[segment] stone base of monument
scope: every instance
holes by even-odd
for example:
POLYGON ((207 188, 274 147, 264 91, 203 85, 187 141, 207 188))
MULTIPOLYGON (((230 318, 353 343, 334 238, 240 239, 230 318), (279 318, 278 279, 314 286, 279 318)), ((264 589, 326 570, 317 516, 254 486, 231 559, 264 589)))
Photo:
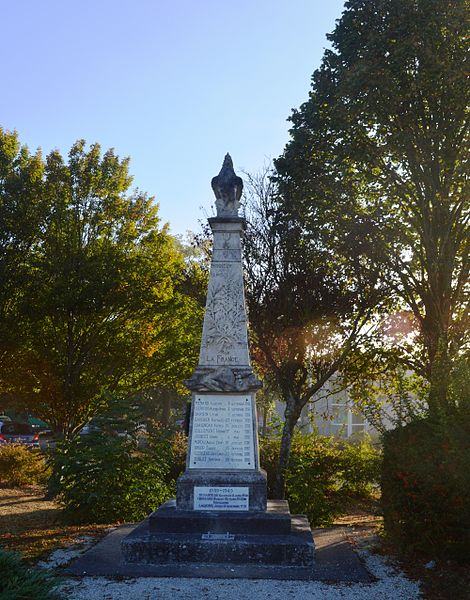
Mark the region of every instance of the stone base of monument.
POLYGON ((251 571, 259 568, 261 578, 267 567, 278 567, 287 579, 309 579, 313 577, 314 554, 315 548, 309 524, 305 516, 291 515, 286 501, 270 500, 266 511, 202 511, 176 509, 176 502, 172 500, 163 505, 121 542, 122 553, 126 562, 134 564, 171 565, 186 564, 189 569, 197 564, 212 564, 217 567, 218 578, 223 567, 229 573, 235 565, 249 566, 251 571))
POLYGON ((263 469, 252 470, 226 471, 222 470, 209 472, 201 470, 192 469, 186 471, 178 478, 177 487, 177 502, 178 510, 183 509, 191 510, 201 508, 198 504, 203 502, 202 496, 196 499, 198 489, 202 491, 211 488, 232 488, 232 490, 245 490, 244 497, 247 503, 246 510, 253 511, 265 511, 267 506, 267 490, 266 473, 263 469))

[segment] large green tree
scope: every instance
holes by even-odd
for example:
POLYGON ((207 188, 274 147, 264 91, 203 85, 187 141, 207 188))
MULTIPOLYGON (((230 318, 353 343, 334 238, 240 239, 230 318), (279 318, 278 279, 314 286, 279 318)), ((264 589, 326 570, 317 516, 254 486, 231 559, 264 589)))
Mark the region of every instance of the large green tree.
POLYGON ((247 303, 248 307, 254 359, 264 379, 277 390, 285 404, 284 419, 276 479, 275 497, 284 498, 285 473, 288 468, 293 432, 303 409, 339 370, 343 373, 357 373, 368 338, 375 325, 374 316, 383 300, 383 289, 376 287, 380 272, 373 269, 367 270, 345 252, 332 254, 331 250, 325 243, 328 239, 319 220, 315 229, 304 234, 283 209, 283 198, 279 196, 278 187, 269 168, 254 176, 247 176, 245 214, 248 224, 244 245, 247 303))
POLYGON ((469 226, 469 107, 470 87, 468 78, 469 32, 469 0, 349 0, 334 32, 329 37, 332 48, 326 51, 320 68, 314 73, 309 100, 292 114, 291 139, 282 155, 276 162, 285 211, 307 232, 315 228, 319 217, 330 234, 330 246, 333 252, 345 242, 362 250, 383 273, 382 283, 390 284, 397 302, 412 313, 417 337, 401 348, 401 359, 430 382, 430 411, 445 409, 451 362, 469 350, 468 306, 470 257, 469 226))
POLYGON ((6 131, 0 128, 0 299, 0 359, 8 354, 12 344, 16 343, 19 332, 17 307, 22 298, 29 275, 28 265, 32 249, 38 242, 42 235, 47 211, 47 200, 41 192, 44 172, 44 164, 39 151, 33 155, 20 142, 16 133, 6 131))
POLYGON ((71 149, 66 162, 56 150, 47 156, 39 193, 44 200, 47 210, 35 242, 31 246, 26 267, 28 274, 16 309, 21 330, 18 344, 4 357, 1 379, 2 387, 13 399, 43 418, 64 435, 71 435, 108 403, 111 396, 131 394, 156 385, 174 386, 191 368, 196 356, 201 306, 185 292, 191 275, 166 226, 161 226, 153 199, 137 190, 130 192, 131 178, 128 173, 128 159, 120 160, 111 149, 103 154, 98 143, 87 149, 84 141, 79 141, 71 149))

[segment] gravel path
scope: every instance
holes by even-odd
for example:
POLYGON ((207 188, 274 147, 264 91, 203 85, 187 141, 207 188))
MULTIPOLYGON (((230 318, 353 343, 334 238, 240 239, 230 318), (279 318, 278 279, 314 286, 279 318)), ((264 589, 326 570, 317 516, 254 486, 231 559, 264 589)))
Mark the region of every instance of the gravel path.
POLYGON ((273 600, 277 599, 298 600, 417 600, 421 598, 418 584, 409 580, 392 564, 388 564, 383 557, 369 553, 366 548, 358 550, 369 571, 378 580, 370 584, 328 584, 321 582, 281 581, 275 580, 208 579, 156 578, 125 579, 117 581, 102 577, 86 577, 80 580, 69 581, 62 586, 61 591, 64 598, 75 600, 217 600, 273 600))

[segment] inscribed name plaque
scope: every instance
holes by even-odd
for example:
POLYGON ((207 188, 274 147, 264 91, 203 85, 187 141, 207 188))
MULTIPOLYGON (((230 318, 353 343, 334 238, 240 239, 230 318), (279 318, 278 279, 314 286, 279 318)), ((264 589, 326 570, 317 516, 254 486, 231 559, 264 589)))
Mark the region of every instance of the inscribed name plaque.
POLYGON ((247 511, 249 508, 249 487, 202 487, 194 486, 194 510, 239 511, 247 511))
POLYGON ((255 469, 254 450, 253 417, 253 404, 251 395, 195 395, 193 401, 192 426, 191 435, 189 469, 255 469))

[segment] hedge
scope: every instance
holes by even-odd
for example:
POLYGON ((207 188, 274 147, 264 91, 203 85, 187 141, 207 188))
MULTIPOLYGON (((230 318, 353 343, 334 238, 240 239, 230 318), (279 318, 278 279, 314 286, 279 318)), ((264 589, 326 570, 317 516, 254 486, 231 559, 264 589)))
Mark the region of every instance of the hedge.
POLYGON ((384 457, 382 475, 382 499, 385 533, 400 552, 417 553, 433 556, 468 560, 470 556, 470 420, 457 418, 441 422, 422 420, 384 434, 384 457))

